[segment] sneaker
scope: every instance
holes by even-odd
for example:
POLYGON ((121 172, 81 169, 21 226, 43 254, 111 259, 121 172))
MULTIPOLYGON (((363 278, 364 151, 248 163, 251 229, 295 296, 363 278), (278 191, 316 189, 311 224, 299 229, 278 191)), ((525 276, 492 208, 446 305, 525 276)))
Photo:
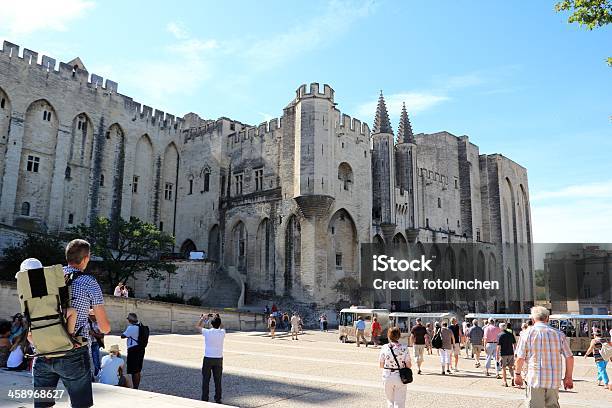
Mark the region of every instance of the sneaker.
POLYGON ((446 375, 445 371, 443 369, 441 373, 442 375, 446 375))
POLYGON ((421 370, 418 370, 418 374, 421 375, 422 374, 421 370))
POLYGON ((451 372, 451 370, 447 370, 448 375, 449 374, 453 374, 451 372))

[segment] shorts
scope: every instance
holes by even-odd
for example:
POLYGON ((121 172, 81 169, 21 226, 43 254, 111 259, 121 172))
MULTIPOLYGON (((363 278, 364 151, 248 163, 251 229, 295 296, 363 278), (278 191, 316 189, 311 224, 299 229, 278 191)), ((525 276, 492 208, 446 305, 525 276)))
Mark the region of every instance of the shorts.
POLYGON ((421 344, 416 344, 413 346, 414 352, 414 356, 418 363, 419 362, 423 362, 424 360, 424 351, 426 346, 424 344, 420 345, 421 344))
POLYGON ((514 355, 509 355, 505 356, 501 356, 501 367, 513 367, 514 365, 514 355))
POLYGON ((460 353, 461 348, 460 344, 456 343, 454 343, 452 348, 454 356, 455 355, 459 355, 460 353))
POLYGON ((138 346, 134 346, 129 348, 128 347, 127 360, 127 374, 136 374, 142 371, 143 362, 145 353, 145 349, 141 348, 138 346))
POLYGON ((474 344, 476 345, 472 345, 472 349, 474 353, 479 353, 483 351, 483 346, 479 344, 474 344))
POLYGON ((297 334, 299 331, 299 327, 297 326, 291 326, 291 332, 297 334))

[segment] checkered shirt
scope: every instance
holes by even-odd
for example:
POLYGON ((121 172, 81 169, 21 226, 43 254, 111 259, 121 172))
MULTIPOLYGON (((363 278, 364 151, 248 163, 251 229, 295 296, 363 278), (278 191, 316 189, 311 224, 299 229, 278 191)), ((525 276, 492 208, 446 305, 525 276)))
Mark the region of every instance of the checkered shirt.
MULTIPOLYGON (((76 309, 77 313, 75 332, 87 339, 90 345, 91 339, 89 335, 88 315, 91 308, 96 305, 103 305, 104 301, 101 289, 97 281, 92 275, 87 274, 79 276, 72 282, 71 289, 71 306, 76 309)), ((65 276, 73 272, 81 272, 77 269, 69 266, 63 267, 65 276)))
POLYGON ((533 388, 559 389, 563 376, 563 366, 562 357, 567 358, 573 356, 565 335, 558 330, 544 323, 538 322, 529 329, 522 333, 516 351, 516 357, 525 359, 527 366, 527 370, 526 383, 533 388))

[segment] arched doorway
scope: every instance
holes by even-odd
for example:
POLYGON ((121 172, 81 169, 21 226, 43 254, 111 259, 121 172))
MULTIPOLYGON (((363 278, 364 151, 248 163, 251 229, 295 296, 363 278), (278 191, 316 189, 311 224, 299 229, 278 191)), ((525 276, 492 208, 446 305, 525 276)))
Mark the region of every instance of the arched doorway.
POLYGON ((272 236, 272 224, 268 218, 264 218, 260 223, 257 232, 257 238, 255 244, 255 261, 256 273, 248 276, 250 288, 257 288, 261 290, 271 290, 271 280, 273 265, 274 248, 272 236))
POLYGON ((328 255, 328 272, 336 271, 326 278, 331 285, 334 281, 343 277, 358 278, 358 247, 357 232, 354 221, 348 212, 344 209, 338 209, 331 218, 328 227, 328 234, 330 241, 328 255))
POLYGON ((192 240, 188 239, 183 242, 183 243, 180 248, 180 253, 185 257, 183 258, 188 259, 191 252, 197 251, 196 245, 195 244, 192 240))

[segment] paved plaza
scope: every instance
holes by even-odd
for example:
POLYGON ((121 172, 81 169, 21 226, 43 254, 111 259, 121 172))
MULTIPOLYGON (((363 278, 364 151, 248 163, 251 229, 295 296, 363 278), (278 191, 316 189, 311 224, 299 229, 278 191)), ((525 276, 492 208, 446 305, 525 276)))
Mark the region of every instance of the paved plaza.
MULTIPOLYGON (((354 344, 340 344, 336 332, 323 333, 308 330, 298 341, 292 341, 289 336, 282 335, 273 340, 266 334, 250 332, 230 333, 226 336, 224 364, 224 403, 242 407, 342 407, 355 406, 381 408, 386 406, 377 362, 378 350, 368 347, 357 348, 354 344)), ((472 361, 466 360, 464 352, 459 363, 460 372, 446 377, 439 376, 438 356, 426 356, 422 376, 415 375, 415 381, 408 386, 407 407, 451 406, 455 408, 480 406, 509 408, 522 406, 524 390, 502 387, 501 380, 485 377, 482 369, 476 369, 472 361)), ((198 398, 200 394, 203 345, 201 336, 168 334, 151 336, 143 371, 141 389, 188 398, 198 398)), ((607 392, 594 384, 595 366, 591 358, 576 357, 575 386, 573 392, 561 392, 562 407, 579 407, 612 406, 612 392, 607 392)), ((125 341, 108 335, 106 344, 120 343, 125 349, 125 341)))

